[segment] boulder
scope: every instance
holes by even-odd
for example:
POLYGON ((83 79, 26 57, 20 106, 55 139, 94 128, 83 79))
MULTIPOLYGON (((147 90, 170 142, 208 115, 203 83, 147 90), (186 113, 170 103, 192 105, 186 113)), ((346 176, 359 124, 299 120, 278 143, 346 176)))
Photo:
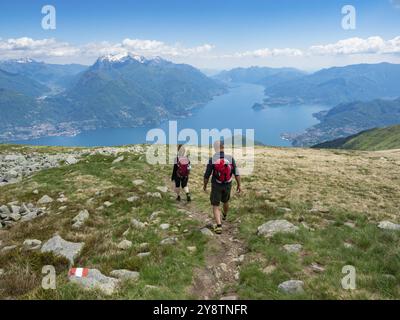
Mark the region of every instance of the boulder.
POLYGON ((396 224, 389 221, 382 221, 378 224, 378 228, 385 230, 392 230, 396 231, 400 230, 400 224, 396 224))
POLYGON ((138 253, 137 255, 139 258, 143 258, 151 255, 151 253, 149 252, 140 252, 142 253, 138 253))
POLYGON ((131 225, 132 227, 137 229, 141 229, 145 228, 146 225, 142 222, 141 222, 138 220, 134 218, 131 221, 131 225))
POLYGON ((120 249, 123 250, 127 250, 131 248, 132 246, 132 242, 128 240, 123 240, 116 246, 120 249))
POLYGON ((299 294, 304 292, 303 285, 304 287, 304 285, 303 281, 297 280, 289 280, 279 284, 278 289, 284 292, 284 293, 293 294, 299 294))
POLYGON ((292 253, 297 253, 301 251, 302 249, 302 245, 300 244, 286 244, 288 245, 284 245, 283 247, 287 252, 292 253))
POLYGON ((155 198, 162 199, 162 195, 158 192, 150 193, 152 192, 148 192, 147 191, 146 196, 149 197, 155 198))
POLYGON ((166 230, 170 228, 170 224, 166 223, 160 225, 160 229, 165 230, 166 230))
POLYGON ((20 220, 21 219, 21 215, 17 213, 12 213, 8 216, 14 221, 15 221, 15 222, 20 220))
POLYGON ((78 160, 74 157, 70 155, 70 157, 69 155, 65 161, 67 165, 72 165, 78 163, 78 160))
POLYGON ((50 197, 48 195, 44 195, 41 199, 39 199, 37 203, 40 205, 41 204, 48 204, 53 202, 54 200, 50 197))
POLYGON ((138 280, 140 275, 139 272, 138 272, 122 269, 118 270, 114 270, 109 274, 113 277, 122 280, 138 280))
POLYGON ((7 215, 11 214, 11 212, 7 206, 6 205, 2 205, 0 208, 0 213, 6 214, 7 215))
POLYGON ((280 232, 287 233, 291 233, 296 232, 299 228, 286 220, 272 220, 258 227, 258 235, 262 235, 266 237, 271 237, 275 234, 280 232))
POLYGON ((69 242, 63 239, 58 235, 56 235, 50 239, 42 246, 41 251, 42 253, 46 252, 50 252, 57 256, 65 257, 69 261, 72 266, 74 261, 80 253, 85 243, 77 243, 69 242))
POLYGON ((89 269, 87 276, 81 277, 74 275, 69 275, 68 278, 70 282, 75 283, 81 287, 87 290, 91 290, 96 289, 107 295, 111 295, 115 292, 118 287, 120 280, 110 277, 103 275, 99 270, 95 269, 89 269))
POLYGON ((22 215, 21 222, 25 222, 30 221, 36 218, 37 218, 37 213, 35 212, 30 212, 25 215, 23 217, 22 215))
POLYGON ((156 188, 157 190, 163 193, 167 193, 168 191, 168 187, 166 186, 160 186, 156 188))
POLYGON ((174 244, 178 242, 178 238, 176 237, 170 237, 165 239, 164 239, 159 243, 162 245, 170 245, 174 244))
POLYGON ((89 212, 86 210, 81 210, 78 215, 74 217, 72 221, 74 222, 72 226, 72 228, 76 229, 80 229, 85 223, 89 218, 89 212))
POLYGON ((35 239, 28 239, 23 242, 23 249, 29 251, 35 250, 39 250, 41 248, 42 242, 42 241, 35 239))

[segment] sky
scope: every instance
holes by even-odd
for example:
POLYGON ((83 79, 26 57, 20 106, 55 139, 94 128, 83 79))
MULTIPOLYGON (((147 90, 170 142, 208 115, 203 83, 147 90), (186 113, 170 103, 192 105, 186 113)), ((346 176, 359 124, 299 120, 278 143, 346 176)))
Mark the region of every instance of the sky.
POLYGON ((45 0, 0 0, 0 60, 30 58, 51 63, 71 63, 92 64, 101 55, 128 53, 142 55, 148 57, 159 56, 178 63, 187 63, 203 69, 226 69, 251 66, 292 67, 310 71, 333 66, 339 66, 357 63, 400 62, 400 0, 188 0, 115 0, 111 1, 91 0, 45 0), (55 10, 55 19, 49 20, 48 11, 42 12, 42 8, 50 4, 55 10), (49 30, 48 25, 56 28, 49 30))

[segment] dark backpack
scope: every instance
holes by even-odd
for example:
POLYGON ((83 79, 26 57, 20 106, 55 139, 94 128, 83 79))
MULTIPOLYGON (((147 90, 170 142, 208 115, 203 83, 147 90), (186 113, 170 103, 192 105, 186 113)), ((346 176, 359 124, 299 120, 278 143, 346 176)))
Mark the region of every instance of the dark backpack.
POLYGON ((232 181, 232 178, 233 166, 227 159, 221 158, 223 159, 218 159, 214 164, 214 175, 216 178, 217 182, 222 183, 228 183, 232 181))
POLYGON ((177 171, 177 175, 180 177, 188 177, 190 172, 190 163, 189 159, 185 156, 181 156, 183 157, 177 157, 177 167, 178 167, 177 171))

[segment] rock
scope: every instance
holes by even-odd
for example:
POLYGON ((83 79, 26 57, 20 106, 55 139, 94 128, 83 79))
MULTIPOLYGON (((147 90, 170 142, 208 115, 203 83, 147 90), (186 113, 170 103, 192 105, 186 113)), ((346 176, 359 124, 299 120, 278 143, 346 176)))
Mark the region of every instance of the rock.
POLYGON ((159 215, 163 213, 162 211, 157 211, 155 212, 154 212, 150 215, 149 220, 153 220, 157 219, 159 215))
POLYGON ((145 183, 145 181, 140 179, 136 179, 138 180, 133 180, 132 182, 135 186, 139 186, 145 183))
POLYGON ((288 245, 284 245, 283 247, 287 252, 292 253, 297 253, 301 251, 302 249, 302 245, 300 244, 286 244, 288 245))
POLYGON ((246 255, 241 254, 243 255, 241 255, 237 258, 236 258, 232 260, 238 264, 240 264, 244 262, 245 256, 246 255))
POLYGON ((199 231, 204 235, 209 237, 213 237, 214 235, 214 234, 210 229, 206 228, 203 228, 199 231))
POLYGON ((5 274, 5 273, 4 269, 0 269, 0 277, 5 274))
POLYGON ((378 228, 386 230, 393 230, 397 231, 400 230, 400 224, 396 224, 389 221, 382 221, 378 224, 378 228))
POLYGON ((36 189, 31 192, 35 195, 38 195, 39 193, 40 192, 36 189))
POLYGON ((133 218, 131 221, 131 225, 133 228, 140 229, 144 229, 146 225, 142 222, 141 222, 138 220, 133 218))
POLYGON ((77 243, 69 242, 63 239, 58 235, 56 235, 50 239, 42 246, 41 251, 42 253, 46 252, 50 252, 58 256, 64 257, 69 261, 72 266, 74 261, 80 253, 85 243, 77 243))
POLYGON ((139 258, 143 258, 151 255, 151 253, 149 252, 140 252, 142 253, 138 253, 137 255, 139 258))
POLYGON ((169 238, 164 239, 159 243, 162 245, 169 245, 174 244, 178 242, 178 238, 176 237, 171 237, 169 238))
POLYGON ((352 222, 345 222, 344 225, 350 227, 351 228, 355 228, 356 225, 352 222))
POLYGON ((41 204, 48 204, 53 202, 54 200, 50 197, 48 195, 44 195, 41 199, 39 199, 37 203, 40 205, 41 204))
POLYGON ((15 245, 9 245, 11 246, 6 246, 2 248, 1 252, 5 252, 4 253, 15 249, 18 247, 15 245))
POLYGON ((21 215, 17 213, 13 213, 8 216, 11 218, 14 222, 15 220, 15 222, 20 220, 21 219, 21 215))
POLYGON ((74 222, 72 226, 72 228, 76 229, 80 229, 85 223, 89 218, 89 213, 87 210, 83 210, 79 212, 79 214, 72 219, 72 222, 74 222))
POLYGON ((190 253, 193 253, 197 251, 197 247, 195 246, 188 246, 187 249, 190 253))
POLYGON ((325 271, 325 268, 316 263, 312 263, 310 266, 311 270, 317 273, 321 273, 325 271))
POLYGON ((70 157, 69 155, 65 161, 67 165, 72 165, 78 163, 78 161, 75 157, 71 156, 70 157))
POLYGON ((291 233, 296 232, 299 228, 286 220, 272 220, 258 227, 258 235, 263 235, 266 237, 271 237, 275 234, 280 232, 287 233, 291 233))
POLYGON ((238 300, 238 297, 234 295, 230 296, 225 296, 220 298, 220 300, 238 300))
POLYGON ((127 197, 127 201, 132 203, 133 202, 134 202, 140 199, 140 197, 136 196, 132 196, 128 198, 127 197))
POLYGON ((262 270, 264 272, 262 273, 268 274, 266 275, 270 274, 276 270, 276 266, 275 265, 271 265, 266 267, 262 270))
POLYGON ((132 242, 128 240, 122 240, 118 245, 117 247, 122 250, 127 250, 131 248, 132 246, 132 242))
POLYGON ((143 243, 139 244, 139 249, 141 252, 146 251, 148 251, 149 247, 149 243, 143 243))
POLYGON ((17 214, 19 214, 21 209, 21 207, 16 205, 11 205, 11 209, 12 213, 17 214))
POLYGON ((139 272, 131 271, 123 269, 119 269, 121 270, 114 270, 109 274, 113 277, 122 280, 138 280, 140 275, 139 272))
POLYGON ((163 193, 167 193, 168 191, 168 187, 166 186, 160 186, 156 188, 157 190, 163 193))
POLYGON ((77 284, 83 288, 89 290, 97 289, 104 293, 104 294, 109 295, 113 294, 117 288, 120 282, 120 280, 103 275, 99 270, 95 269, 89 269, 87 276, 83 277, 78 277, 74 275, 69 275, 68 278, 70 282, 77 284))
POLYGON ((297 280, 289 280, 279 284, 278 289, 286 293, 291 294, 299 294, 304 292, 303 285, 304 287, 304 285, 303 281, 297 280))
POLYGON ((121 156, 117 158, 111 163, 114 164, 124 161, 122 160, 124 160, 124 156, 121 156))
POLYGON ((345 248, 352 248, 353 246, 354 245, 348 242, 344 242, 343 244, 345 248))
POLYGON ((162 199, 162 195, 158 192, 150 193, 152 192, 147 192, 146 195, 148 197, 157 198, 162 199))
POLYGON ((28 239, 23 242, 23 249, 29 251, 35 250, 39 250, 41 248, 42 242, 42 241, 35 239, 28 239))
POLYGON ((114 204, 109 201, 107 201, 103 203, 104 206, 108 208, 109 207, 113 205, 114 204))
POLYGON ((29 212, 29 213, 23 216, 22 215, 21 222, 25 222, 30 221, 36 218, 37 218, 37 213, 35 212, 29 212))
POLYGON ((11 214, 11 212, 7 206, 6 205, 2 205, 0 208, 0 213, 6 214, 7 215, 11 214))
POLYGON ((224 263, 220 263, 219 268, 220 266, 220 268, 223 272, 227 272, 228 270, 227 265, 224 263))
POLYGON ((279 213, 290 213, 293 211, 289 208, 283 207, 279 207, 276 209, 278 212, 279 213))
POLYGON ((162 230, 166 230, 170 228, 170 224, 166 223, 165 224, 161 224, 160 227, 162 230))

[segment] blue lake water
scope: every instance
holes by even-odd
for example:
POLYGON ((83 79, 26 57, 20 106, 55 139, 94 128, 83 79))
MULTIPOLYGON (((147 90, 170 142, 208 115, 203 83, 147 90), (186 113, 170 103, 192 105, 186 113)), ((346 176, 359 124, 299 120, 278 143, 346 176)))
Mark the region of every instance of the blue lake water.
MULTIPOLYGON (((258 85, 248 84, 234 84, 227 94, 216 97, 204 106, 194 111, 192 116, 182 119, 176 119, 178 126, 178 130, 189 128, 196 130, 200 136, 200 129, 211 129, 215 128, 221 130, 226 128, 231 130, 242 129, 244 134, 246 129, 255 129, 255 139, 267 145, 278 146, 291 146, 290 142, 281 138, 281 133, 297 133, 319 122, 311 114, 326 109, 322 106, 308 105, 295 105, 269 108, 259 111, 252 110, 253 103, 262 102, 264 95, 264 88, 258 85)), ((155 126, 136 128, 127 128, 101 129, 85 132, 73 137, 50 137, 14 142, 24 144, 58 146, 112 146, 145 143, 147 132, 155 126)), ((168 121, 157 127, 168 131, 168 121)))

